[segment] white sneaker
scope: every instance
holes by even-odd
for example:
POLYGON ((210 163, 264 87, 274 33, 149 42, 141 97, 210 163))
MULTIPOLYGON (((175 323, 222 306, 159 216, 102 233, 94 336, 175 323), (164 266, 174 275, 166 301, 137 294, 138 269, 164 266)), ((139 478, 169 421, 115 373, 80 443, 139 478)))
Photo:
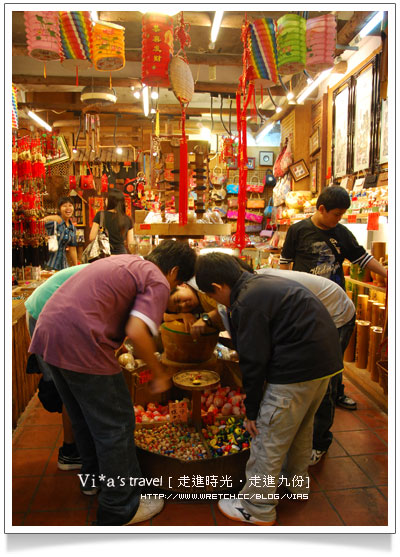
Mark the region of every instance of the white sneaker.
POLYGON ((328 451, 322 451, 314 449, 312 449, 312 453, 310 459, 309 466, 312 466, 317 464, 322 458, 326 453, 328 451))
POLYGON ((125 524, 126 526, 142 522, 148 520, 159 513, 160 513, 164 506, 164 499, 152 496, 146 496, 146 498, 141 498, 138 509, 135 514, 128 523, 125 524))
POLYGON ((272 526, 275 524, 275 520, 267 522, 258 520, 257 518, 252 515, 242 507, 241 500, 237 499, 220 499, 218 502, 218 507, 222 514, 228 518, 234 521, 243 522, 250 524, 262 526, 272 526))

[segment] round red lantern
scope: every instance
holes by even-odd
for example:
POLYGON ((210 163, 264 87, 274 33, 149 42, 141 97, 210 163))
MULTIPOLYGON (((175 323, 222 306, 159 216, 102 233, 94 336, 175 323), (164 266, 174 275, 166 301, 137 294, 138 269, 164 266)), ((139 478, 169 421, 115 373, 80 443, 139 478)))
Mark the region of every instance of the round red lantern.
POLYGON ((173 54, 173 21, 172 17, 166 15, 155 13, 147 13, 143 16, 142 23, 142 81, 146 86, 169 87, 169 82, 168 69, 170 60, 173 54))

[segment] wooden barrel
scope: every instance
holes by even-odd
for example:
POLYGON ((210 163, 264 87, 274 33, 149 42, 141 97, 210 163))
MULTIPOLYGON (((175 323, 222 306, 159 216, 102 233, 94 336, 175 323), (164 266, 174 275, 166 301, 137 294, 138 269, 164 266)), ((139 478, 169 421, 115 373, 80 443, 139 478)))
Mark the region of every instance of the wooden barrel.
POLYGON ((163 323, 160 328, 162 342, 164 347, 165 357, 172 362, 191 363, 199 363, 209 360, 213 354, 214 349, 218 340, 219 332, 211 328, 207 328, 205 333, 201 335, 199 339, 193 339, 191 335, 185 331, 184 324, 178 321, 174 321, 167 323, 163 323))
POLYGON ((361 320, 357 320, 356 323, 357 332, 356 353, 356 366, 361 369, 365 369, 367 367, 368 355, 368 348, 369 332, 370 322, 361 320))
POLYGON ((376 382, 380 381, 379 380, 379 371, 375 363, 380 359, 380 347, 382 339, 383 329, 382 327, 370 326, 369 338, 368 361, 367 368, 371 375, 371 379, 376 382))

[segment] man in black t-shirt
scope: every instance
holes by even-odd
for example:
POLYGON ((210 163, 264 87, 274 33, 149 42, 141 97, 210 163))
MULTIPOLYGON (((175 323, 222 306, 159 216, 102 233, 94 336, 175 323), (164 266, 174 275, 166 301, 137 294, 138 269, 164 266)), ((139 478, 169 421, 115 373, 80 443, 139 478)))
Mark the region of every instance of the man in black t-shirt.
MULTIPOLYGON (((345 288, 345 283, 342 265, 345 258, 362 268, 366 267, 377 274, 387 277, 387 270, 359 244, 353 234, 343 225, 339 222, 350 205, 350 199, 348 193, 344 188, 332 186, 325 188, 318 198, 316 205, 316 212, 309 218, 296 223, 289 228, 281 253, 280 264, 280 269, 289 269, 293 263, 293 270, 306 272, 328 278, 345 288)), ((334 401, 341 407, 352 410, 356 409, 356 403, 344 394, 344 387, 341 375, 331 380, 327 394, 316 414, 316 420, 320 419, 327 424, 325 430, 329 430, 334 414, 334 401)), ((314 446, 312 464, 316 464, 326 452, 328 447, 314 438, 314 446)), ((342 346, 343 352, 346 346, 342 346)))

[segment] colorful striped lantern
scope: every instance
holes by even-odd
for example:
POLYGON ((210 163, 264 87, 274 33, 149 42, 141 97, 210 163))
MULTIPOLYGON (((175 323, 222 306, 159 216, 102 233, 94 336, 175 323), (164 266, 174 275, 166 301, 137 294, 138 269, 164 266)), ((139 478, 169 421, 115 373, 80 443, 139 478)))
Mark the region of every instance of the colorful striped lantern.
POLYGON ((316 72, 320 72, 332 68, 334 64, 334 60, 336 44, 336 19, 334 14, 326 14, 321 16, 307 20, 306 25, 306 44, 307 48, 306 63, 306 68, 311 71, 316 72))
POLYGON ((306 20, 301 16, 294 14, 286 14, 277 20, 277 35, 276 35, 278 59, 277 63, 278 71, 281 75, 289 75, 300 72, 305 68, 306 60, 306 20))
POLYGON ((250 64, 248 76, 250 80, 260 84, 266 87, 270 87, 278 82, 277 61, 276 30, 276 25, 273 19, 269 18, 264 18, 254 21, 250 26, 249 40, 250 58, 250 64))
POLYGON ((101 71, 115 71, 121 69, 125 66, 125 50, 124 27, 114 24, 106 22, 101 22, 97 21, 93 28, 93 61, 95 69, 101 71))
POLYGON ((60 59, 61 45, 59 25, 59 19, 58 12, 40 11, 25 11, 24 15, 28 52, 29 56, 45 62, 60 59))
POLYGON ((167 15, 155 13, 145 13, 142 19, 142 82, 149 86, 166 87, 170 86, 168 70, 170 61, 173 54, 173 18, 167 15))
POLYGON ((18 111, 17 94, 17 90, 16 86, 12 83, 12 129, 18 129, 18 111))
POLYGON ((68 66, 85 69, 91 67, 93 41, 92 32, 92 20, 88 11, 75 11, 71 12, 61 11, 59 13, 61 44, 62 61, 63 65, 68 66))

